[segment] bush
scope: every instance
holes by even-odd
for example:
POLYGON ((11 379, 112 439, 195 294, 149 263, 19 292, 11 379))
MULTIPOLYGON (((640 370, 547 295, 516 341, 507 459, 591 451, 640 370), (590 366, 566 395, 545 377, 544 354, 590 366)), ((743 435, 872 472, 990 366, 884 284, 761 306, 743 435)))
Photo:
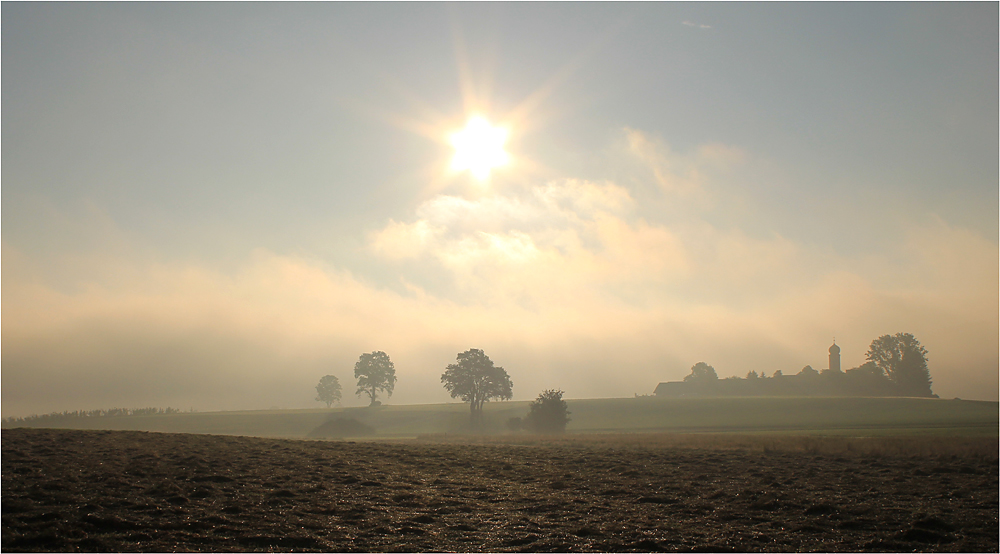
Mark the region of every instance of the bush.
POLYGON ((354 419, 336 418, 327 421, 309 433, 308 437, 315 438, 331 438, 356 437, 373 435, 376 431, 372 427, 354 419))
POLYGON ((512 417, 506 421, 507 428, 512 432, 519 432, 523 427, 523 423, 522 418, 518 417, 512 417))
POLYGON ((524 422, 525 426, 532 432, 549 434, 564 433, 567 424, 570 420, 566 402, 562 399, 564 391, 551 389, 542 392, 530 405, 530 410, 524 422))

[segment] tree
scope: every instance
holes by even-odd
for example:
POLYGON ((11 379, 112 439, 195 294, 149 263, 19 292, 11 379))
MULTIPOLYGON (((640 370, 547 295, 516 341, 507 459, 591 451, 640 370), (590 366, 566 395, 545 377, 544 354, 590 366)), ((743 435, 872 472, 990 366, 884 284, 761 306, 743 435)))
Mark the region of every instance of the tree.
POLYGON ((525 422, 527 427, 534 432, 552 434, 565 432, 566 425, 570 420, 566 402, 562 398, 564 391, 550 389, 542 392, 530 405, 530 410, 525 422))
POLYGON ((699 362, 691 367, 691 373, 683 378, 684 381, 700 384, 710 384, 719 379, 715 369, 711 366, 704 362, 699 362))
POLYGON ((473 426, 481 425, 483 404, 492 399, 509 400, 512 396, 512 381, 503 367, 496 366, 482 350, 471 349, 457 355, 457 363, 448 365, 440 380, 453 398, 459 397, 464 401, 470 403, 470 416, 473 426))
POLYGON ((318 395, 315 400, 326 403, 328 408, 341 400, 341 386, 337 377, 332 375, 327 375, 321 378, 316 388, 318 395))
POLYGON ((799 371, 798 375, 805 377, 816 377, 820 373, 810 366, 812 365, 806 365, 799 371))
POLYGON ((893 382, 888 379, 881 368, 870 360, 860 366, 846 370, 845 375, 846 384, 851 394, 858 396, 890 396, 896 394, 898 389, 893 382))
POLYGON ((865 358, 875 364, 894 383, 901 394, 913 396, 933 396, 927 360, 927 351, 911 333, 898 333, 894 335, 884 335, 872 341, 865 358))
POLYGON ((394 365, 387 354, 381 350, 361 355, 359 360, 355 365, 354 374, 358 381, 357 395, 367 394, 370 398, 370 406, 378 405, 377 396, 378 391, 383 391, 391 398, 396 380, 394 365))

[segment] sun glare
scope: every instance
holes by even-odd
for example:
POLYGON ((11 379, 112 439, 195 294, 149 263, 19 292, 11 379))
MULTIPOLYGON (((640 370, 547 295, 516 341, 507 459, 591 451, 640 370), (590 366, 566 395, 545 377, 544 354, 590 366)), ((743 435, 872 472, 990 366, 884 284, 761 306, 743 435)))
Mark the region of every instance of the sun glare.
POLYGON ((488 177, 491 169, 504 165, 508 162, 509 157, 504 147, 508 132, 506 129, 492 126, 486 119, 478 116, 470 119, 464 129, 450 135, 450 141, 455 150, 455 154, 451 165, 453 170, 460 171, 469 170, 477 179, 484 180, 488 177))

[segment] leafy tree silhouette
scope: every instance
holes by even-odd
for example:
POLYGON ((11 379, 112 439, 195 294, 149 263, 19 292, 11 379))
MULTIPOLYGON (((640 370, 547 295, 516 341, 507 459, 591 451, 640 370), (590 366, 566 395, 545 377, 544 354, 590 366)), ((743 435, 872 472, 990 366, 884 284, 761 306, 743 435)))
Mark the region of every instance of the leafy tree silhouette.
POLYGON ((316 387, 317 395, 316 401, 325 402, 329 409, 335 403, 340 402, 342 389, 338 377, 331 375, 327 375, 322 377, 316 387))
POLYGON ((459 397, 464 401, 470 403, 470 419, 473 427, 481 426, 483 404, 492 399, 509 400, 512 396, 512 381, 503 367, 496 366, 481 349, 471 349, 457 355, 457 363, 449 364, 441 378, 443 385, 453 398, 459 397))
POLYGON ((362 354, 354 369, 354 374, 358 381, 357 395, 367 394, 370 398, 370 407, 380 404, 377 400, 377 392, 382 391, 391 397, 396 380, 394 365, 387 354, 382 351, 375 351, 370 353, 362 354))
POLYGON ((564 433, 567 424, 570 420, 567 405, 563 398, 564 391, 560 390, 549 389, 542 392, 530 405, 530 410, 525 421, 527 428, 537 433, 546 433, 551 434, 564 433))
POLYGON ((869 361, 874 363, 896 386, 900 394, 912 396, 933 396, 927 358, 927 351, 911 333, 898 333, 894 335, 883 335, 872 342, 866 356, 869 361))
POLYGON ((691 367, 691 373, 684 377, 683 381, 701 384, 712 384, 719 379, 714 367, 704 362, 698 362, 691 367))
POLYGON ((818 376, 820 373, 810 366, 812 365, 805 365, 800 371, 797 375, 803 376, 809 378, 818 376))

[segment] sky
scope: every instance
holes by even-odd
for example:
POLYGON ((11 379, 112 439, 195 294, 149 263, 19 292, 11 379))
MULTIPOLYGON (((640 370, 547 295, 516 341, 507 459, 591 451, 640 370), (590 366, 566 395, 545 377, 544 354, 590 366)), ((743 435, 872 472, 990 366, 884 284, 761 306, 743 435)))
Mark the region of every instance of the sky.
POLYGON ((927 349, 934 392, 945 398, 998 400, 999 370, 998 7, 995 3, 899 3, 6 3, 2 5, 2 416, 66 410, 153 406, 213 410, 321 407, 314 386, 324 374, 340 378, 345 407, 368 403, 354 394, 353 366, 362 353, 384 350, 395 363, 398 380, 389 404, 452 402, 439 377, 459 352, 478 347, 512 376, 515 401, 558 387, 571 399, 651 394, 658 382, 682 379, 696 362, 707 361, 721 377, 827 367, 827 350, 836 338, 844 369, 861 365, 870 342, 883 334, 913 333, 927 349), (505 131, 507 163, 491 168, 484 179, 453 166, 453 137, 474 115, 505 131))

